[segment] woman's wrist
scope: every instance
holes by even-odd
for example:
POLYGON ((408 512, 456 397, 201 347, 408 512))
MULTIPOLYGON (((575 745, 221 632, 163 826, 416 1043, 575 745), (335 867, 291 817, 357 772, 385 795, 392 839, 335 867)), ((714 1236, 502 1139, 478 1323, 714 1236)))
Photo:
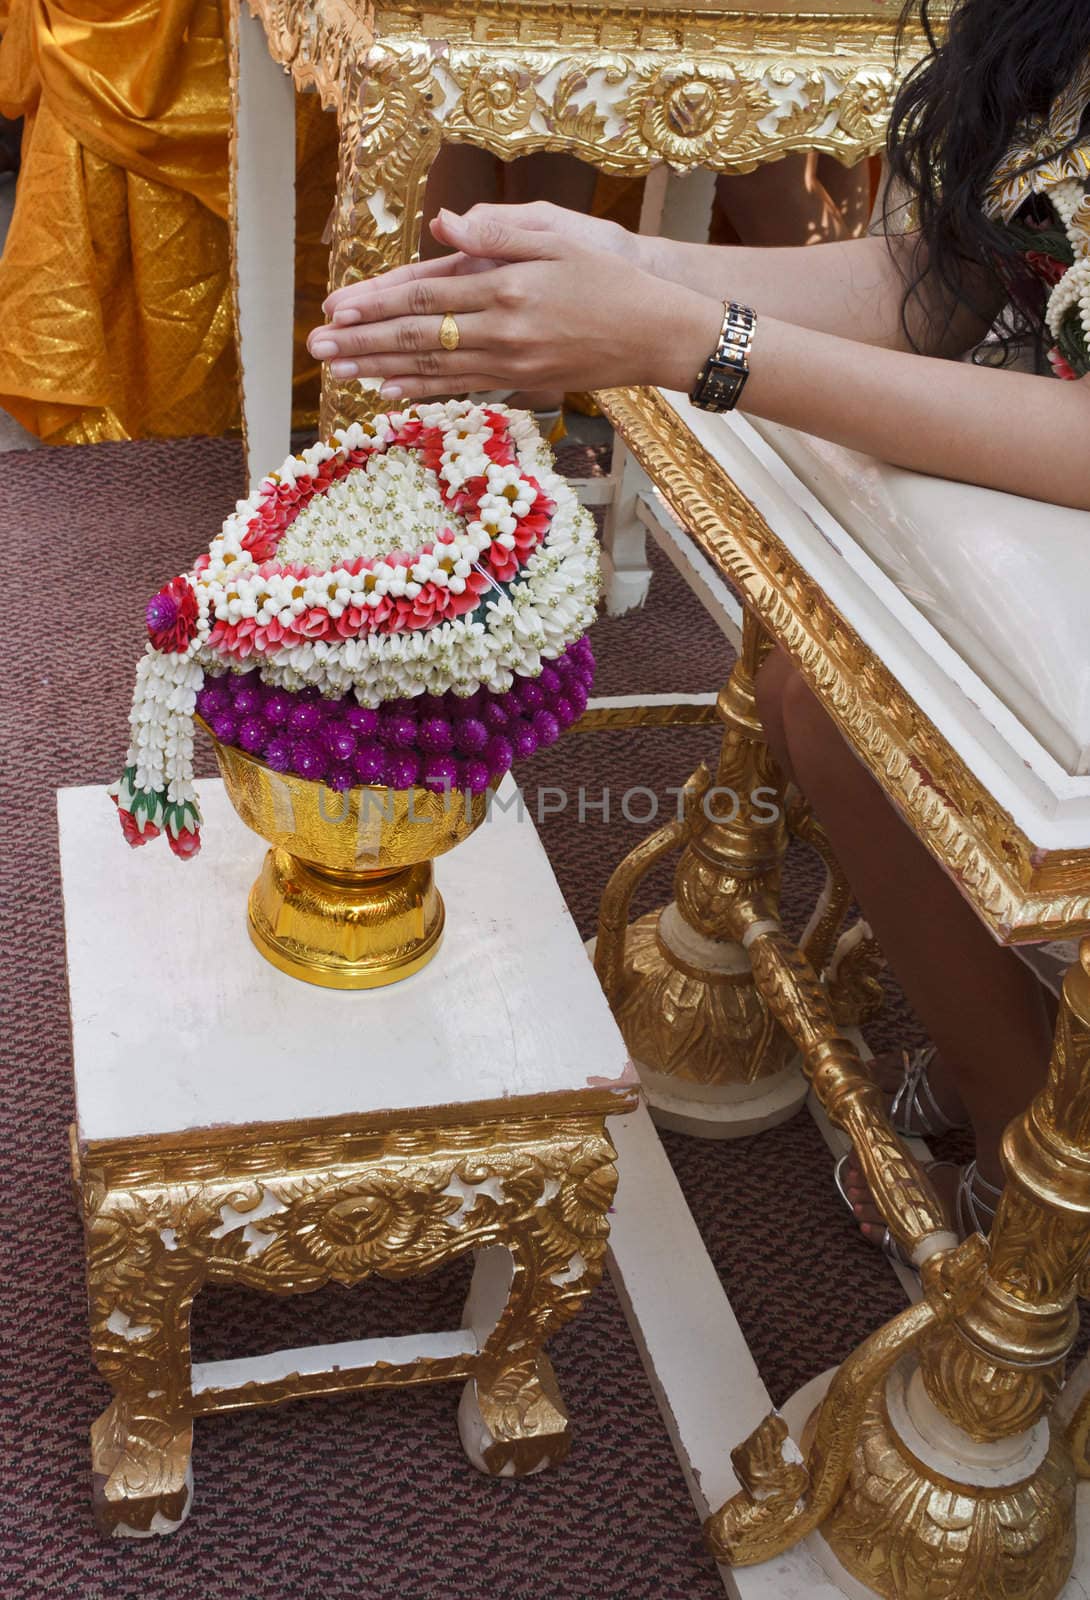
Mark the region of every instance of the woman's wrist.
POLYGON ((670 298, 668 315, 660 322, 667 332, 656 362, 657 374, 650 381, 661 387, 686 393, 691 391, 706 360, 716 350, 723 319, 723 302, 680 286, 670 298))
POLYGON ((685 257, 689 247, 678 241, 655 235, 630 235, 637 247, 636 263, 642 271, 671 283, 688 286, 685 257))

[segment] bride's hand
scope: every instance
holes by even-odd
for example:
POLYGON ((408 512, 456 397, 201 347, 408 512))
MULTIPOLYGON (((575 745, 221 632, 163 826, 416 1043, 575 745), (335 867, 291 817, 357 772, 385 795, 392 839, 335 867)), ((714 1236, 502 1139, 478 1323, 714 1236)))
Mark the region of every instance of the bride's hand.
POLYGON ((449 231, 451 224, 468 223, 478 230, 497 226, 523 232, 544 232, 595 252, 617 256, 634 266, 647 268, 643 258, 643 247, 648 241, 611 221, 561 207, 546 201, 512 205, 480 204, 473 207, 461 218, 442 211, 431 224, 432 235, 444 244, 456 244, 449 231))
POLYGON ((330 324, 311 333, 308 347, 339 379, 381 377, 385 398, 422 397, 496 387, 567 390, 646 383, 687 390, 716 341, 722 316, 721 302, 647 274, 620 254, 592 247, 568 233, 513 225, 509 218, 517 208, 480 207, 462 217, 441 213, 442 236, 459 254, 426 266, 446 268, 438 272, 402 268, 336 293, 325 303, 330 324), (443 315, 455 316, 461 340, 457 351, 442 350, 439 335, 443 315), (348 305, 353 317, 338 316, 348 305))
POLYGON ((388 288, 424 280, 435 281, 492 269, 502 263, 496 258, 465 254, 452 237, 460 223, 467 223, 480 234, 497 227, 533 232, 547 232, 598 252, 613 254, 639 266, 641 237, 605 219, 595 218, 545 202, 506 206, 483 204, 474 206, 460 219, 442 210, 432 222, 429 230, 440 243, 454 246, 455 254, 407 264, 365 283, 352 283, 330 293, 322 305, 330 324, 347 327, 363 321, 360 308, 374 284, 380 281, 388 288))

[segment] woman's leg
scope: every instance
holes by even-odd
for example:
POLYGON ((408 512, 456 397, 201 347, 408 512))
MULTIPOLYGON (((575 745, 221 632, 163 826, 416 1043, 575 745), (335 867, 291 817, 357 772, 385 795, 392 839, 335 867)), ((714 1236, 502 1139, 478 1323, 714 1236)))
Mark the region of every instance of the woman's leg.
POLYGON ((428 224, 442 208, 460 214, 477 204, 494 202, 499 196, 501 162, 491 153, 468 144, 442 144, 429 172, 423 201, 420 252, 422 258, 429 259, 449 253, 448 248, 434 240, 428 224))
POLYGON ((758 670, 754 686, 757 709, 764 731, 766 742, 784 778, 793 782, 783 714, 783 701, 787 682, 797 673, 788 655, 778 647, 768 654, 758 670))
MULTIPOLYGON (((944 1074, 972 1120, 980 1173, 989 1183, 1003 1184, 998 1147, 1003 1130, 1044 1082, 1051 1046, 1051 1021, 1044 988, 1014 952, 997 944, 952 881, 908 827, 850 749, 800 675, 792 673, 784 681, 781 705, 783 736, 794 777, 823 824, 860 905, 905 992, 938 1049, 944 1074)), ((875 1232, 877 1213, 857 1179, 863 1231, 875 1232)), ((933 1084, 941 1100, 942 1081, 933 1084)))

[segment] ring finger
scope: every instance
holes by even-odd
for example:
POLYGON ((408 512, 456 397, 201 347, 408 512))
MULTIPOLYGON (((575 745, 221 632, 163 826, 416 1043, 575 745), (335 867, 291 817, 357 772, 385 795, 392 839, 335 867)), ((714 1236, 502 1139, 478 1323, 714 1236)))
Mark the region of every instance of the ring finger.
MULTIPOLYGON (((309 352, 317 359, 329 362, 335 377, 350 377, 356 375, 347 368, 376 356, 391 353, 414 355, 427 352, 444 352, 441 339, 442 315, 405 317, 383 322, 336 328, 324 327, 315 331, 308 341, 309 352)), ((483 319, 480 314, 465 313, 455 318, 459 336, 458 349, 480 349, 483 319)))
POLYGON ((329 362, 331 375, 338 380, 414 375, 447 381, 461 380, 464 375, 492 369, 496 362, 487 352, 468 350, 449 352, 438 349, 410 355, 403 352, 387 351, 355 360, 329 362))

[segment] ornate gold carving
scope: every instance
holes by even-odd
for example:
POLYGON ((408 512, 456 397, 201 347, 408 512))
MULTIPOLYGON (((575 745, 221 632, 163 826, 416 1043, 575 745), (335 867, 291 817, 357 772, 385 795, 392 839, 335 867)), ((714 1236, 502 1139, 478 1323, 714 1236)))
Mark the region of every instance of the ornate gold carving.
POLYGON ((884 993, 880 977, 886 966, 884 953, 865 922, 858 921, 843 934, 836 947, 824 975, 835 1019, 840 1028, 858 1027, 874 1019, 884 1006, 884 993))
POLYGON ((782 1455, 788 1431, 779 1418, 769 1417, 731 1456, 743 1488, 705 1522, 705 1537, 716 1558, 734 1565, 752 1565, 774 1558, 823 1523, 836 1504, 851 1471, 856 1439, 872 1396, 896 1362, 936 1320, 937 1310, 925 1301, 908 1308, 865 1341, 837 1371, 819 1412, 804 1467, 782 1455))
MULTIPOLYGON (((752 83, 748 83, 725 61, 647 67, 632 76, 623 111, 624 119, 637 129, 649 153, 686 169, 695 164, 711 162, 742 139, 750 123, 755 121, 758 105, 768 112, 769 102, 752 83)), ((778 73, 794 71, 792 65, 784 63, 772 69, 772 82, 778 73)))
POLYGON ((935 1404, 973 1439, 992 1442, 1023 1432, 1047 1414, 1060 1392, 1063 1379, 1063 1362, 1043 1367, 1016 1367, 986 1359, 956 1328, 943 1327, 921 1341, 920 1356, 925 1385, 935 1404))
POLYGON ((277 1402, 305 1394, 459 1378, 475 1380, 477 1404, 491 1436, 491 1471, 523 1470, 564 1453, 567 1422, 541 1349, 547 1337, 578 1311, 600 1278, 616 1177, 612 1146, 599 1116, 395 1131, 377 1135, 310 1135, 298 1146, 267 1146, 264 1165, 240 1142, 237 1148, 150 1154, 149 1170, 121 1184, 111 1182, 108 1149, 85 1152, 83 1177, 93 1352, 116 1397, 91 1432, 99 1517, 102 1527, 148 1531, 179 1520, 186 1505, 192 1417, 206 1411, 277 1402), (330 1281, 356 1285, 372 1274, 398 1279, 499 1243, 512 1253, 512 1282, 498 1321, 476 1353, 274 1378, 219 1389, 210 1367, 198 1392, 191 1387, 188 1314, 194 1295, 207 1282, 235 1282, 281 1294, 308 1291, 330 1281))
POLYGON ((519 132, 528 126, 539 103, 538 93, 528 72, 515 66, 501 64, 493 66, 481 60, 460 78, 467 118, 477 128, 487 133, 504 136, 519 132))
POLYGON ((774 1508, 776 1515, 790 1514, 810 1488, 810 1477, 804 1463, 791 1459, 787 1424, 778 1413, 773 1412, 762 1421, 751 1435, 731 1452, 731 1462, 743 1491, 753 1499, 774 1508))
POLYGON ((960 1457, 953 1447, 948 1477, 918 1460, 891 1424, 883 1380, 902 1350, 915 1343, 924 1384, 931 1401, 964 1433, 982 1442, 1016 1440, 1049 1414, 1059 1391, 1064 1360, 1075 1332, 1074 1298, 1090 1253, 1090 947, 1088 938, 1065 981, 1048 1083, 1003 1141, 1008 1183, 988 1243, 977 1235, 924 1261, 924 1301, 865 1343, 838 1374, 820 1413, 806 1463, 811 1489, 794 1505, 788 1493, 743 1490, 709 1521, 708 1534, 715 1553, 735 1562, 769 1559, 818 1525, 847 1570, 889 1600, 990 1600, 999 1593, 1020 1600, 1054 1600, 1066 1580, 1074 1554, 1074 1470, 1086 1470, 1086 1398, 1067 1425, 1051 1427, 1049 1452, 1023 1480, 999 1487, 957 1479, 960 1457), (847 1393, 839 1385, 846 1372, 855 1384, 847 1393))
POLYGON ((343 0, 248 0, 250 12, 262 22, 273 58, 290 70, 298 89, 315 88, 320 95, 324 106, 340 106, 356 60, 373 42, 373 6, 343 0))
POLYGON ((969 1488, 931 1471, 907 1450, 890 1424, 883 1389, 873 1392, 859 1427, 848 1485, 822 1530, 839 1559, 855 1578, 889 1600, 998 1600, 1050 1600, 1061 1592, 1071 1569, 1075 1550, 1074 1490, 1068 1453, 1063 1438, 1057 1434, 1040 1469, 1025 1480, 1000 1489, 969 1488))
POLYGON ((636 847, 615 870, 606 886, 599 911, 598 932, 595 950, 595 969, 607 999, 614 1010, 619 1003, 625 984, 624 961, 628 910, 637 884, 656 863, 688 839, 699 824, 699 808, 710 784, 710 774, 702 764, 683 787, 678 816, 636 847))
POLYGON ((683 828, 669 828, 637 848, 616 871, 603 900, 597 953, 606 993, 630 1051, 641 1068, 687 1082, 712 1087, 755 1083, 785 1070, 792 1050, 759 992, 729 924, 734 899, 758 885, 774 906, 786 834, 780 803, 782 786, 765 743, 755 709, 754 675, 768 645, 750 618, 745 625, 742 651, 715 708, 725 730, 713 787, 704 773, 683 828), (684 840, 686 845, 675 874, 675 901, 671 907, 641 919, 624 934, 624 921, 635 884, 654 863, 684 840))
POLYGON ((1090 852, 1042 852, 1001 809, 882 664, 872 654, 657 390, 608 390, 599 393, 600 402, 679 519, 710 558, 731 579, 773 635, 787 649, 861 759, 908 818, 920 838, 957 879, 987 925, 1003 939, 1013 941, 1079 936, 1090 931, 1090 852))
POLYGON ((950 1226, 931 1180, 894 1131, 888 1119, 884 1097, 864 1069, 855 1046, 840 1035, 824 988, 806 959, 773 922, 770 927, 765 906, 738 906, 740 933, 746 922, 757 931, 748 946, 757 988, 780 1025, 801 1051, 803 1068, 831 1122, 848 1133, 865 1178, 892 1233, 912 1256, 930 1236, 947 1232, 950 1226))
POLYGON ((1062 1384, 1064 1361, 1077 1331, 1076 1289, 1090 1259, 1090 940, 1083 940, 1081 959, 1065 978, 1048 1082, 1029 1108, 1006 1132, 1002 1153, 1008 1181, 992 1228, 988 1272, 953 1324, 922 1351, 922 1374, 931 1399, 974 1439, 999 1439, 1025 1428, 1049 1412, 1062 1384))
POLYGON ((665 946, 659 931, 660 912, 651 912, 629 926, 625 946, 625 975, 619 996, 613 1002, 614 1013, 633 1059, 658 1071, 688 1082, 703 1084, 750 1083, 787 1065, 788 1052, 747 968, 735 973, 710 972, 686 965, 676 953, 665 946))

